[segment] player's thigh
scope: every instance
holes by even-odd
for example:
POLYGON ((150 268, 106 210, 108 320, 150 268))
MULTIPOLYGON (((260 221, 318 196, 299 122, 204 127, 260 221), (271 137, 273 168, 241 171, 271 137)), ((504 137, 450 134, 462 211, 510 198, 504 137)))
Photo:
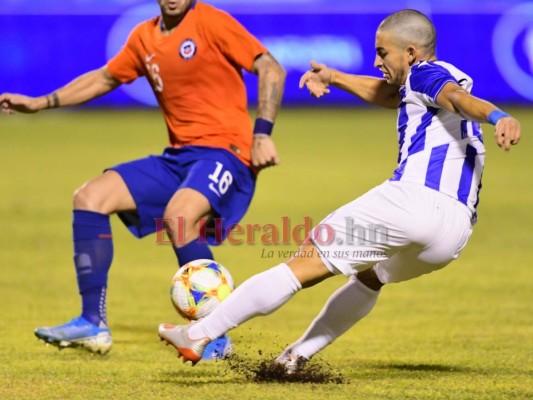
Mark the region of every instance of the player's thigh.
POLYGON ((152 155, 113 166, 108 169, 120 175, 133 199, 136 208, 118 212, 118 216, 133 234, 140 238, 162 229, 164 211, 169 201, 179 188, 186 173, 186 169, 178 156, 169 154, 165 151, 162 155, 152 155))
POLYGON ((351 202, 344 205, 330 214, 312 229, 310 236, 312 241, 319 251, 319 255, 329 270, 335 274, 341 273, 348 276, 370 268, 378 262, 387 259, 396 248, 403 247, 409 243, 407 238, 401 227, 408 223, 408 219, 404 214, 405 207, 397 202, 391 202, 383 195, 384 187, 380 185, 351 202))
POLYGON ((205 229, 200 234, 211 244, 220 244, 231 230, 238 223, 248 208, 252 198, 255 186, 255 178, 251 170, 235 157, 222 151, 215 152, 208 152, 208 156, 195 162, 190 168, 178 191, 167 205, 165 212, 165 218, 171 218, 182 217, 188 225, 184 228, 196 224, 200 218, 207 217, 206 225, 202 224, 205 229))
POLYGON ((450 226, 443 225, 439 233, 434 235, 432 243, 428 245, 422 245, 418 243, 414 243, 394 253, 391 257, 376 264, 374 268, 379 280, 383 283, 392 283, 406 281, 438 270, 443 268, 459 257, 461 251, 465 247, 472 232, 470 224, 464 221, 457 223, 448 225, 450 226))
POLYGON ((333 273, 341 273, 349 275, 365 270, 377 264, 388 266, 397 266, 393 270, 398 272, 398 277, 384 282, 409 279, 442 267, 458 256, 459 251, 465 244, 471 232, 470 214, 464 205, 449 197, 432 189, 417 185, 385 182, 357 199, 343 206, 328 216, 313 230, 312 239, 319 250, 324 262, 333 273), (406 258, 408 262, 397 262, 406 258))
POLYGON ((97 177, 85 183, 74 192, 74 208, 77 209, 93 211, 105 214, 109 214, 122 211, 133 210, 136 208, 135 202, 123 179, 117 172, 109 170, 97 177))
POLYGON ((165 211, 164 218, 167 219, 181 218, 186 222, 198 222, 201 218, 211 216, 212 212, 212 208, 209 200, 203 193, 191 188, 186 187, 178 189, 169 201, 165 211))
POLYGON ((172 232, 171 236, 175 246, 183 245, 192 241, 201 235, 201 219, 205 217, 205 221, 212 216, 212 210, 210 202, 202 193, 190 188, 180 188, 172 197, 166 207, 164 215, 165 226, 172 232))

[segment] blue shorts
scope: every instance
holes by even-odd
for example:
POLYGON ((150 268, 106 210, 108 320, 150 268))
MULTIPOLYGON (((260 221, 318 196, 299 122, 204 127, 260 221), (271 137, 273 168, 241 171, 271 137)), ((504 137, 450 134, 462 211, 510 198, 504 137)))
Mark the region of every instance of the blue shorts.
POLYGON ((155 155, 114 166, 107 169, 118 172, 126 184, 137 206, 136 211, 118 213, 119 217, 133 234, 139 239, 160 229, 155 220, 162 219, 168 203, 178 189, 191 188, 201 193, 208 199, 217 221, 217 230, 206 229, 206 238, 209 244, 217 245, 223 241, 232 226, 238 223, 247 211, 254 192, 256 178, 253 172, 235 156, 227 150, 207 147, 194 146, 179 148, 166 148, 162 155, 155 155))

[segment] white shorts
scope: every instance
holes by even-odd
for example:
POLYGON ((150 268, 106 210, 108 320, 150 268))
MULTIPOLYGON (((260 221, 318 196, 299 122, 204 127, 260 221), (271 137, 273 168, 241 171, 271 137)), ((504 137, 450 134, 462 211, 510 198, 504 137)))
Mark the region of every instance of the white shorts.
POLYGON ((411 183, 387 181, 333 212, 311 231, 311 239, 328 269, 335 274, 341 273, 347 276, 374 267, 380 282, 387 283, 406 281, 442 268, 458 257, 472 233, 471 212, 465 205, 454 199, 433 189, 411 183))

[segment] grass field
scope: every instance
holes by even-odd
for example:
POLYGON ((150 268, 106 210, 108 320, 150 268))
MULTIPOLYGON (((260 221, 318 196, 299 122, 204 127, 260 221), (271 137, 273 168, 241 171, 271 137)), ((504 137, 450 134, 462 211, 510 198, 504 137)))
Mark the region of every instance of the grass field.
MULTIPOLYGON (((344 377, 344 384, 258 383, 218 362, 200 364, 193 368, 182 364, 171 349, 159 343, 156 330, 159 322, 179 322, 168 297, 169 281, 177 268, 171 248, 156 244, 153 236, 138 242, 123 228, 116 217, 112 219, 115 242, 115 261, 110 273, 108 314, 115 348, 103 357, 43 346, 33 335, 34 327, 62 323, 80 311, 71 256, 71 202, 73 191, 84 181, 98 174, 104 167, 160 151, 166 140, 162 119, 157 111, 67 112, 54 111, 31 116, 0 117, 0 268, 0 300, 2 307, 0 353, 0 399, 314 399, 533 399, 533 287, 533 216, 532 153, 533 111, 525 109, 512 112, 523 121, 523 142, 506 155, 492 142, 492 129, 485 125, 488 154, 479 217, 473 237, 459 260, 442 271, 409 282, 385 287, 374 312, 316 358, 344 377)), ((284 110, 276 126, 275 139, 283 161, 280 167, 262 172, 254 202, 243 223, 280 224, 284 215, 295 225, 308 215, 315 223, 338 206, 354 198, 390 176, 396 156, 395 113, 370 110, 313 110, 284 110)), ((346 278, 338 277, 301 293, 275 314, 248 322, 232 333, 238 354, 251 363, 271 357, 300 335, 328 296, 346 278)), ((263 246, 259 241, 250 245, 225 245, 215 249, 215 257, 230 269, 237 283, 281 261, 278 251, 295 250, 295 246, 263 246)))

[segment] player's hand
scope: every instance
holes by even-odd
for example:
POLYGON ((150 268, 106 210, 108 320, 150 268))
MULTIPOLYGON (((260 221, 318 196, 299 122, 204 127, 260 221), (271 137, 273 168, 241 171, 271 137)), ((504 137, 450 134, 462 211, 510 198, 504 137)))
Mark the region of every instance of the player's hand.
POLYGON ((514 118, 509 116, 500 119, 497 123, 495 127, 495 138, 497 143, 499 147, 504 149, 507 153, 510 149, 510 146, 518 144, 521 136, 521 127, 519 122, 514 118))
POLYGON ((0 107, 2 111, 7 114, 12 114, 16 112, 27 113, 34 113, 42 109, 43 107, 40 100, 42 98, 35 98, 17 94, 8 93, 4 93, 0 95, 0 107))
POLYGON ((325 64, 319 64, 314 61, 311 61, 311 66, 312 70, 305 73, 301 78, 299 84, 299 88, 302 89, 305 85, 312 96, 318 98, 322 97, 325 94, 330 94, 329 86, 332 82, 333 74, 332 70, 328 68, 325 64))
POLYGON ((251 151, 251 155, 252 165, 259 170, 272 166, 278 165, 280 162, 275 145, 271 137, 265 134, 255 134, 251 151))

